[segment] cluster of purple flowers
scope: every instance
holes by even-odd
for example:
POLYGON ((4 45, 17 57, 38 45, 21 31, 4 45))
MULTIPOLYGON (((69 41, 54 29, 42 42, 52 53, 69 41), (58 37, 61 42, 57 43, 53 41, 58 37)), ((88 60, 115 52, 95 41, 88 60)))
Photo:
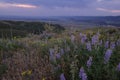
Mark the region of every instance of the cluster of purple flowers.
POLYGON ((117 71, 120 71, 120 62, 117 66, 117 71))
POLYGON ((81 38, 83 34, 82 33, 78 34, 80 35, 81 38))
POLYGON ((79 77, 83 80, 87 80, 87 76, 85 72, 83 67, 80 68, 79 77))
POLYGON ((87 66, 89 69, 92 64, 92 57, 89 57, 89 60, 87 62, 87 66))
POLYGON ((60 49, 59 53, 55 54, 55 50, 51 48, 49 50, 50 56, 50 60, 53 61, 57 58, 58 59, 59 59, 62 57, 60 56, 64 54, 64 49, 60 49))
POLYGON ((109 60, 112 54, 112 50, 110 49, 108 49, 105 54, 104 58, 104 62, 105 64, 108 63, 109 60))
MULTIPOLYGON (((98 42, 98 45, 102 45, 103 43, 103 41, 101 40, 99 40, 99 35, 101 34, 98 33, 93 36, 91 41, 85 41, 87 40, 87 36, 84 34, 80 33, 81 42, 82 44, 86 44, 86 47, 88 51, 92 51, 92 45, 96 45, 98 42)), ((108 63, 113 52, 112 50, 116 47, 115 46, 119 44, 120 44, 120 40, 116 42, 116 45, 115 43, 115 42, 106 41, 104 46, 107 50, 105 53, 104 60, 104 64, 107 64, 108 63), (109 48, 111 49, 108 49, 109 48)), ((81 67, 79 73, 79 78, 81 78, 83 80, 87 80, 88 78, 87 77, 87 73, 86 75, 85 71, 83 67, 81 67)), ((86 65, 88 69, 91 67, 93 59, 94 58, 90 56, 88 60, 87 61, 86 65)), ((60 75, 60 80, 65 80, 65 77, 63 73, 60 75)), ((75 38, 75 36, 73 35, 71 35, 71 42, 74 42, 75 38)), ((117 66, 117 71, 120 71, 120 62, 117 66)), ((62 48, 61 50, 62 54, 64 52, 62 48)))
POLYGON ((109 48, 109 41, 106 41, 105 44, 105 48, 109 48))
POLYGON ((86 47, 88 51, 91 51, 92 50, 91 45, 91 43, 89 41, 87 44, 86 42, 86 47))
POLYGON ((81 41, 82 44, 85 43, 86 39, 87 41, 87 36, 84 34, 80 33, 81 41))
POLYGON ((57 59, 60 59, 61 58, 61 54, 59 53, 57 53, 56 56, 57 59))
POLYGON ((114 49, 116 45, 115 46, 115 42, 111 42, 110 47, 112 49, 114 49))
POLYGON ((63 72, 60 76, 60 80, 66 80, 64 75, 63 72))
POLYGON ((92 39, 92 44, 95 45, 99 40, 99 34, 97 34, 93 36, 92 39))

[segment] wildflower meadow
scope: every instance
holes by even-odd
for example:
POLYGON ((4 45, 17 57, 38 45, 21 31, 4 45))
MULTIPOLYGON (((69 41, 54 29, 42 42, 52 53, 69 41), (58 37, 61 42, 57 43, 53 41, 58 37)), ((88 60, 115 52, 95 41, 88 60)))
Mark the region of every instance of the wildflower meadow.
POLYGON ((23 38, 4 39, 0 39, 0 80, 120 80, 120 29, 118 28, 92 28, 94 29, 76 30, 66 30, 60 33, 55 33, 49 32, 45 34, 35 35, 29 35, 23 38))

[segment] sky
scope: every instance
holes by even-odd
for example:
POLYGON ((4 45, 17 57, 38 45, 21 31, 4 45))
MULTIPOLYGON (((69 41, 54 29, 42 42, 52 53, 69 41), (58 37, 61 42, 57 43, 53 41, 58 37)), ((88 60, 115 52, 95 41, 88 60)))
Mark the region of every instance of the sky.
POLYGON ((15 16, 33 16, 31 17, 37 16, 35 17, 40 16, 115 16, 120 15, 120 0, 0 0, 0 16, 6 16, 4 15, 15 16))

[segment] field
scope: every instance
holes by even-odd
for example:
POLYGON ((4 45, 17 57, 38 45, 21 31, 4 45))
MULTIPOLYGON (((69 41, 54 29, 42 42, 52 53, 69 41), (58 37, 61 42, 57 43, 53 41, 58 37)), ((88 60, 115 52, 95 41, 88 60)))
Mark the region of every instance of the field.
POLYGON ((109 27, 103 28, 97 27, 99 28, 95 28, 80 30, 82 29, 73 30, 75 29, 69 30, 71 29, 67 30, 67 29, 59 33, 53 32, 52 30, 48 29, 43 31, 43 33, 36 35, 38 34, 30 34, 24 37, 15 37, 15 36, 11 38, 1 38, 0 41, 0 80, 120 80, 120 29, 115 27, 109 27))

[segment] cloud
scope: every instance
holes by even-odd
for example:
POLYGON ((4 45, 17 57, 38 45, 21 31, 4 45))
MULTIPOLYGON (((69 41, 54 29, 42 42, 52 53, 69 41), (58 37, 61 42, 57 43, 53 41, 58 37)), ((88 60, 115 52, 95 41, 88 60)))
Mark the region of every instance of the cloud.
POLYGON ((116 13, 120 13, 120 10, 113 10, 102 8, 96 8, 96 10, 107 12, 116 13))
POLYGON ((120 14, 119 9, 120 11, 120 0, 0 0, 0 15, 20 15, 21 17, 21 15, 25 16, 23 15, 29 16, 27 15, 32 16, 52 16, 50 15, 54 16, 57 15, 55 16, 64 15, 62 16, 66 15, 68 16, 69 15, 73 15, 78 16, 76 15, 85 16, 89 16, 93 15, 91 16, 98 15, 118 15, 120 14))
POLYGON ((97 0, 97 2, 102 2, 104 0, 97 0))
POLYGON ((120 7, 119 3, 120 5, 120 0, 0 0, 0 2, 13 3, 29 4, 30 4, 38 6, 44 6, 53 8, 54 7, 69 7, 80 8, 84 8, 82 9, 92 7, 96 8, 97 7, 102 7, 102 6, 106 8, 116 9, 117 7, 117 9, 120 8, 120 7))
POLYGON ((93 0, 0 0, 0 1, 4 2, 15 3, 13 2, 20 3, 28 3, 39 6, 40 5, 51 7, 57 7, 55 6, 59 7, 63 7, 61 6, 68 7, 79 7, 79 8, 83 7, 81 8, 86 7, 91 3, 95 1, 93 0))
POLYGON ((16 3, 10 3, 0 2, 0 9, 1 7, 4 8, 2 7, 7 8, 5 7, 9 8, 7 7, 12 7, 25 8, 37 8, 37 6, 28 4, 24 4, 16 3))
POLYGON ((97 0, 97 3, 93 4, 96 6, 93 6, 97 8, 98 7, 105 7, 103 8, 114 10, 114 9, 119 10, 120 10, 120 0, 97 0))

